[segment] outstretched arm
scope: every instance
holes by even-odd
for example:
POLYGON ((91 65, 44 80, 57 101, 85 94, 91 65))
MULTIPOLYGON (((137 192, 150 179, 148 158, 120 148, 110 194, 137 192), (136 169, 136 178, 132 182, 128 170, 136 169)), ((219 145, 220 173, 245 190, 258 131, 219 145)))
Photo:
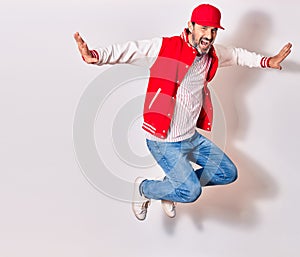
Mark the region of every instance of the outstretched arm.
POLYGON ((293 44, 289 43, 282 48, 278 54, 272 57, 270 57, 268 65, 271 68, 277 69, 281 70, 282 69, 281 65, 280 65, 283 60, 290 54, 292 45, 293 44))
POLYGON ((217 55, 219 58, 219 66, 222 67, 236 65, 252 67, 270 68, 282 70, 280 63, 290 54, 292 45, 290 42, 283 47, 277 55, 270 57, 265 57, 261 55, 254 52, 251 52, 245 49, 239 48, 226 47, 221 45, 216 44, 215 47, 217 55))
POLYGON ((82 38, 78 32, 77 31, 74 35, 74 38, 76 42, 80 53, 84 61, 89 64, 94 64, 98 62, 99 61, 97 57, 94 55, 92 51, 90 51, 87 45, 87 44, 82 38))
POLYGON ((81 55, 84 61, 89 64, 95 64, 99 65, 110 64, 134 64, 140 66, 147 67, 151 67, 156 59, 160 50, 162 43, 162 38, 155 38, 148 40, 130 41, 123 43, 112 44, 98 49, 89 49, 87 45, 77 31, 74 35, 76 41, 81 55))

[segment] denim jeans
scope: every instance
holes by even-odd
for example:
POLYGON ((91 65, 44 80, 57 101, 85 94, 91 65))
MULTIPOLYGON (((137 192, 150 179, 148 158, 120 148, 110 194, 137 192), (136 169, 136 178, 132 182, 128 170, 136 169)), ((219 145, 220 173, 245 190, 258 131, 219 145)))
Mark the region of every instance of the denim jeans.
POLYGON ((208 139, 197 132, 191 138, 178 142, 163 142, 147 140, 147 145, 151 153, 157 162, 165 172, 165 176, 163 180, 144 180, 141 185, 140 188, 144 195, 150 199, 163 200, 161 199, 177 202, 193 202, 200 196, 203 186, 219 185, 223 185, 231 183, 237 179, 237 168, 224 152, 208 139), (190 162, 193 162, 201 166, 201 168, 194 170, 190 162))

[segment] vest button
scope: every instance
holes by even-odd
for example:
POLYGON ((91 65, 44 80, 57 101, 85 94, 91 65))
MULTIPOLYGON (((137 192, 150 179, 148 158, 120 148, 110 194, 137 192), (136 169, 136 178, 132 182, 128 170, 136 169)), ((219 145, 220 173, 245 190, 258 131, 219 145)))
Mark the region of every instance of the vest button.
POLYGON ((189 68, 188 64, 187 66, 186 64, 186 68, 189 68))

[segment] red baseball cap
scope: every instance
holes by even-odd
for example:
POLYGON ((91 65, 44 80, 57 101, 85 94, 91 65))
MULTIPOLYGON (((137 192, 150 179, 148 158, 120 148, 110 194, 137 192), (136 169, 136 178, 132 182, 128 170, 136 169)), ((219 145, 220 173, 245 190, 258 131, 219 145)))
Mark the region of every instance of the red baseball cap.
POLYGON ((193 10, 191 18, 191 22, 194 22, 200 25, 213 27, 217 28, 224 29, 220 24, 221 17, 221 13, 218 8, 208 4, 202 4, 198 6, 193 10))

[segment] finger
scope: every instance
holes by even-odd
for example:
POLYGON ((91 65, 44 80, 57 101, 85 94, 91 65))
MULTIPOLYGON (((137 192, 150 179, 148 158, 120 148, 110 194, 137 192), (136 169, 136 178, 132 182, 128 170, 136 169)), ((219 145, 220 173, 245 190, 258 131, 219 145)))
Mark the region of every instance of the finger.
POLYGON ((89 57, 91 57, 91 55, 87 45, 79 34, 78 32, 74 34, 74 37, 77 43, 78 47, 79 50, 81 54, 85 59, 89 57))
POLYGON ((292 44, 291 43, 287 43, 286 47, 287 45, 290 49, 292 46, 292 44))
POLYGON ((282 50, 279 54, 280 55, 284 56, 282 55, 288 55, 291 51, 291 49, 286 49, 282 50))
POLYGON ((287 43, 284 47, 286 47, 291 48, 292 46, 292 44, 291 43, 287 43))
POLYGON ((282 68, 280 64, 281 63, 277 63, 273 68, 276 69, 281 70, 282 68))
POLYGON ((84 41, 80 34, 77 32, 74 34, 74 37, 77 43, 84 43, 84 41))
POLYGON ((79 50, 81 53, 85 51, 85 49, 87 46, 86 44, 78 32, 74 34, 74 37, 77 43, 78 49, 79 47, 79 50))
POLYGON ((74 36, 74 37, 76 41, 79 35, 79 32, 75 32, 73 36, 74 36))
POLYGON ((289 47, 285 46, 284 49, 283 47, 279 53, 281 55, 283 55, 290 51, 291 51, 289 47))
POLYGON ((286 44, 282 49, 281 52, 287 52, 291 51, 292 44, 290 43, 286 44))
POLYGON ((86 50, 84 46, 84 44, 78 43, 78 48, 81 55, 86 55, 86 50))
POLYGON ((282 57, 279 59, 284 60, 291 52, 291 50, 289 50, 287 51, 283 53, 282 53, 280 57, 282 57))
POLYGON ((291 52, 291 48, 290 47, 292 46, 287 46, 283 48, 276 57, 277 57, 277 60, 279 63, 283 61, 291 52))
POLYGON ((81 50, 84 55, 91 56, 90 51, 86 43, 84 42, 81 47, 81 50))

